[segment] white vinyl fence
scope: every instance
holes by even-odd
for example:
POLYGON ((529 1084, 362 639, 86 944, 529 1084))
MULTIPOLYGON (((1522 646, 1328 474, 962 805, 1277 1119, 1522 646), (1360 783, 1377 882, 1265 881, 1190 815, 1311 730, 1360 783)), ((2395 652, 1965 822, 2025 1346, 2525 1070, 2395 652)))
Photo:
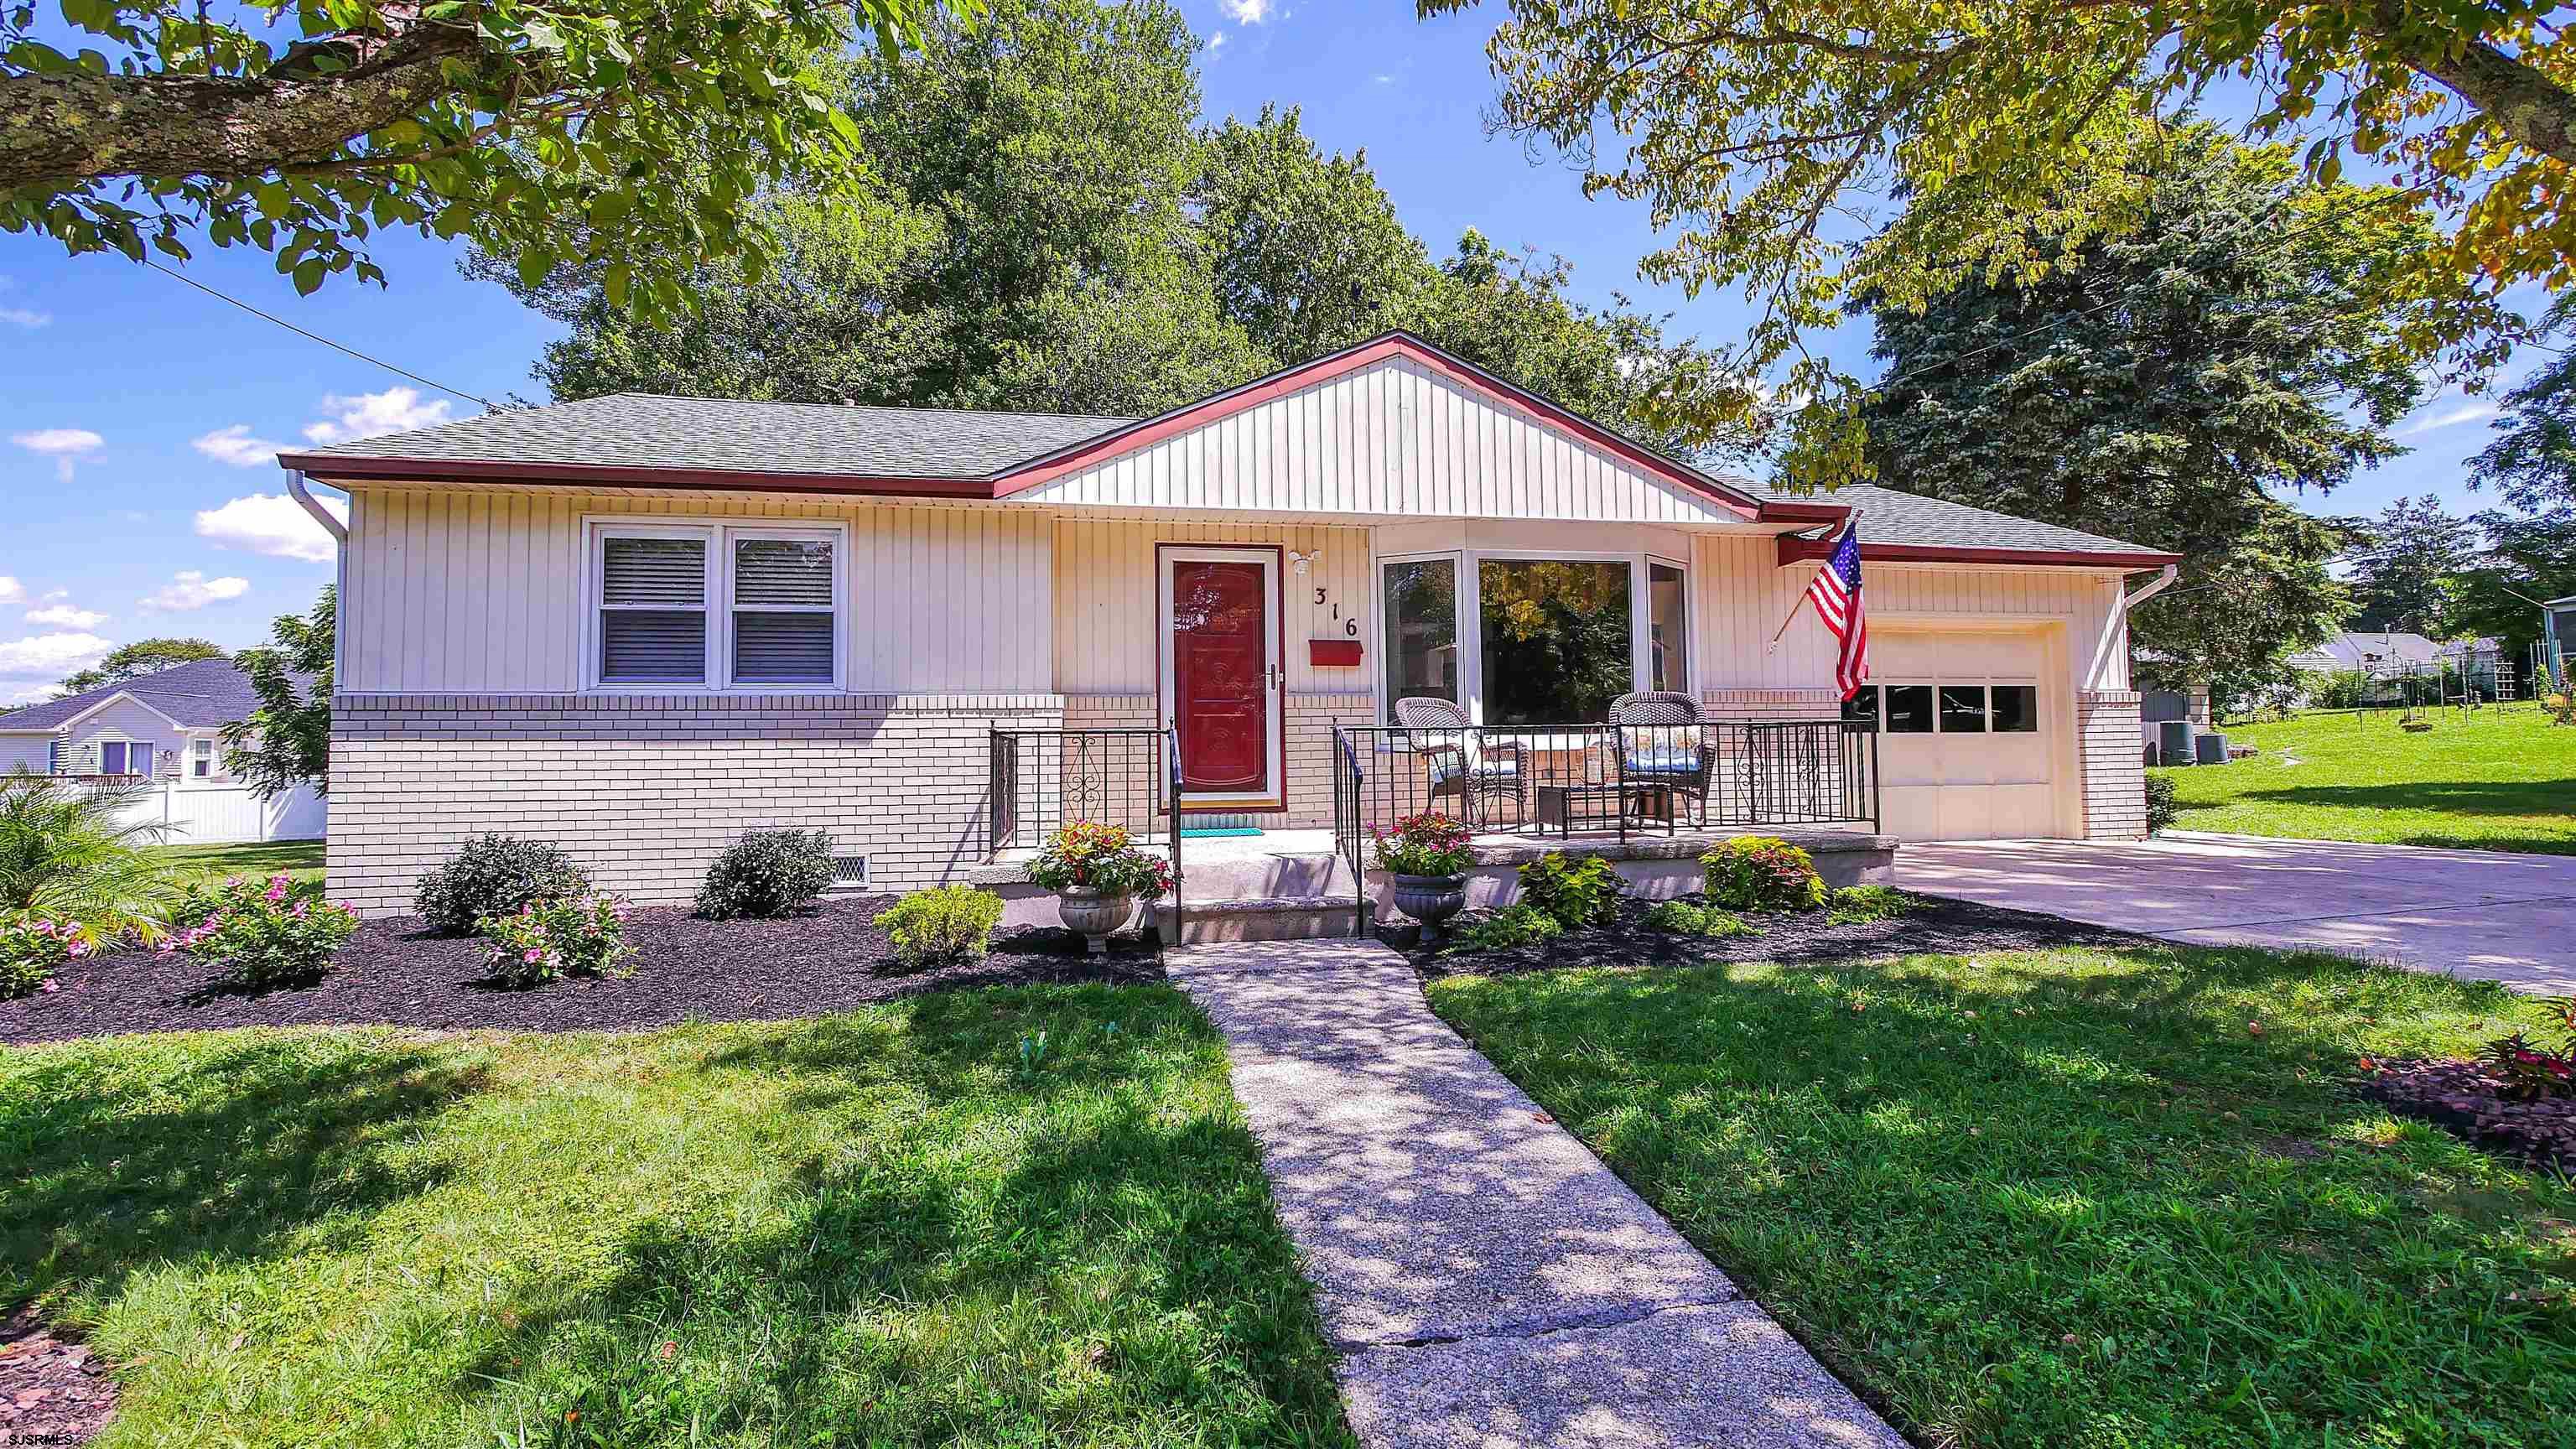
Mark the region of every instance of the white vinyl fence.
POLYGON ((263 801, 244 784, 190 785, 167 778, 153 785, 128 807, 127 821, 152 820, 170 827, 163 843, 175 845, 246 843, 323 838, 327 823, 326 801, 302 785, 273 800, 263 801))

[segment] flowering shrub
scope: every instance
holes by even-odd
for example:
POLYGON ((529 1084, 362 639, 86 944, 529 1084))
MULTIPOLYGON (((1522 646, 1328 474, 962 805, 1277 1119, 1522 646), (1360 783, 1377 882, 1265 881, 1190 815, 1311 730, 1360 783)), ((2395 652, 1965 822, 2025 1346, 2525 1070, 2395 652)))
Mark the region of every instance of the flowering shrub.
POLYGON ((2576 1095, 2576 997, 2543 998, 2537 1003, 2553 1011, 2566 1038, 2559 1049, 2553 1050, 2530 1042, 2521 1031, 2488 1042, 2479 1056, 2489 1075, 2499 1080, 2508 1099, 2527 1101, 2576 1095))
POLYGON ((487 916, 476 924, 487 944, 486 965, 493 979, 510 986, 531 986, 569 976, 624 975, 616 964, 633 950, 623 942, 623 926, 629 907, 623 898, 586 890, 527 903, 514 914, 487 916))
POLYGON ((902 964, 918 968, 982 958, 987 953, 991 933, 1005 909, 999 896, 964 885, 952 885, 913 892, 873 919, 876 925, 886 930, 902 964))
POLYGON ((1808 852, 1775 837, 1741 837, 1728 840, 1701 857, 1706 894, 1712 902, 1738 911, 1808 911, 1824 905, 1828 894, 1808 852))
POLYGON ((1127 829, 1099 822, 1078 821, 1067 824, 1054 833, 1029 868, 1029 880, 1043 889, 1058 891, 1087 887, 1108 896, 1159 897, 1173 889, 1169 864, 1165 857, 1134 847, 1127 829))
POLYGON ((88 955, 96 947, 92 932, 79 921, 59 921, 32 911, 0 916, 0 999, 56 990, 53 973, 69 961, 88 955))
POLYGON ((231 984, 252 989, 317 979, 328 969, 331 957, 354 934, 358 918, 350 908, 325 901, 321 882, 296 883, 279 874, 262 883, 235 877, 211 893, 192 892, 176 915, 177 933, 160 944, 161 955, 183 954, 217 968, 231 984))
POLYGON ((1379 866, 1390 873, 1418 877, 1447 877, 1463 873, 1473 861, 1467 846, 1471 833, 1466 824, 1438 812, 1424 812, 1399 819, 1391 831, 1371 827, 1379 866))
POLYGON ((1624 884, 1609 861, 1598 857, 1587 857, 1578 862, 1555 850, 1517 868, 1521 900, 1569 930, 1607 923, 1615 913, 1624 884))

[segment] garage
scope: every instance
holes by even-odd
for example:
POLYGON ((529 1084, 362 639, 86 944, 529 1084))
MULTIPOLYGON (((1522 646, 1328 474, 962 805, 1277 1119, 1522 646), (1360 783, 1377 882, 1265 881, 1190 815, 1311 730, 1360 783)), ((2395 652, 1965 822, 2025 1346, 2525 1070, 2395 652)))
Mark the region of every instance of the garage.
POLYGON ((1877 722, 1883 829, 1906 840, 1960 840, 2075 835, 2081 822, 2062 819, 2065 801, 2056 790, 2070 754, 2067 702, 2048 686, 2065 678, 2060 631, 2044 627, 1994 628, 1877 626, 1873 620, 1871 685, 1846 707, 1846 717, 1877 722))

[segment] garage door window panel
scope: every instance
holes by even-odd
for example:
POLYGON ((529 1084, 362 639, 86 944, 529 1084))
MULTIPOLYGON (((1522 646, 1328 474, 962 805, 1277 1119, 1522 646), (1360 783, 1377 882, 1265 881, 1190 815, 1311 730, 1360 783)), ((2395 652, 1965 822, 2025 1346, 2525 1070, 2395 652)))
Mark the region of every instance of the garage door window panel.
POLYGON ((1982 685, 1943 684, 1939 688, 1939 731, 1946 734, 1981 734, 1986 732, 1987 710, 1986 688, 1982 685))
POLYGON ((2031 685, 1993 685, 1990 690, 1992 702, 1992 730, 1997 733, 2037 733, 2039 729, 2037 689, 2031 685))
POLYGON ((1859 724, 1875 730, 1879 721, 1879 690, 1877 686, 1863 685, 1852 698, 1843 702, 1841 709, 1841 719, 1847 724, 1859 724))
POLYGON ((1916 685, 1889 685, 1883 691, 1885 716, 1882 728, 1887 734, 1930 734, 1934 728, 1934 689, 1930 684, 1916 685))

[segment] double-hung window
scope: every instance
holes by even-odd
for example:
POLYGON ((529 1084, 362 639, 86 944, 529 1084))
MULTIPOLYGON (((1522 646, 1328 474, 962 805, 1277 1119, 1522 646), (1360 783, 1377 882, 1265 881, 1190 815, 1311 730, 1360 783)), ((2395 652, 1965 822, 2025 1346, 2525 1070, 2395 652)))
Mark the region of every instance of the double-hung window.
POLYGON ((843 535, 839 530, 738 524, 671 525, 601 521, 592 524, 590 680, 597 687, 614 690, 830 690, 839 688, 845 591, 842 582, 843 535))

